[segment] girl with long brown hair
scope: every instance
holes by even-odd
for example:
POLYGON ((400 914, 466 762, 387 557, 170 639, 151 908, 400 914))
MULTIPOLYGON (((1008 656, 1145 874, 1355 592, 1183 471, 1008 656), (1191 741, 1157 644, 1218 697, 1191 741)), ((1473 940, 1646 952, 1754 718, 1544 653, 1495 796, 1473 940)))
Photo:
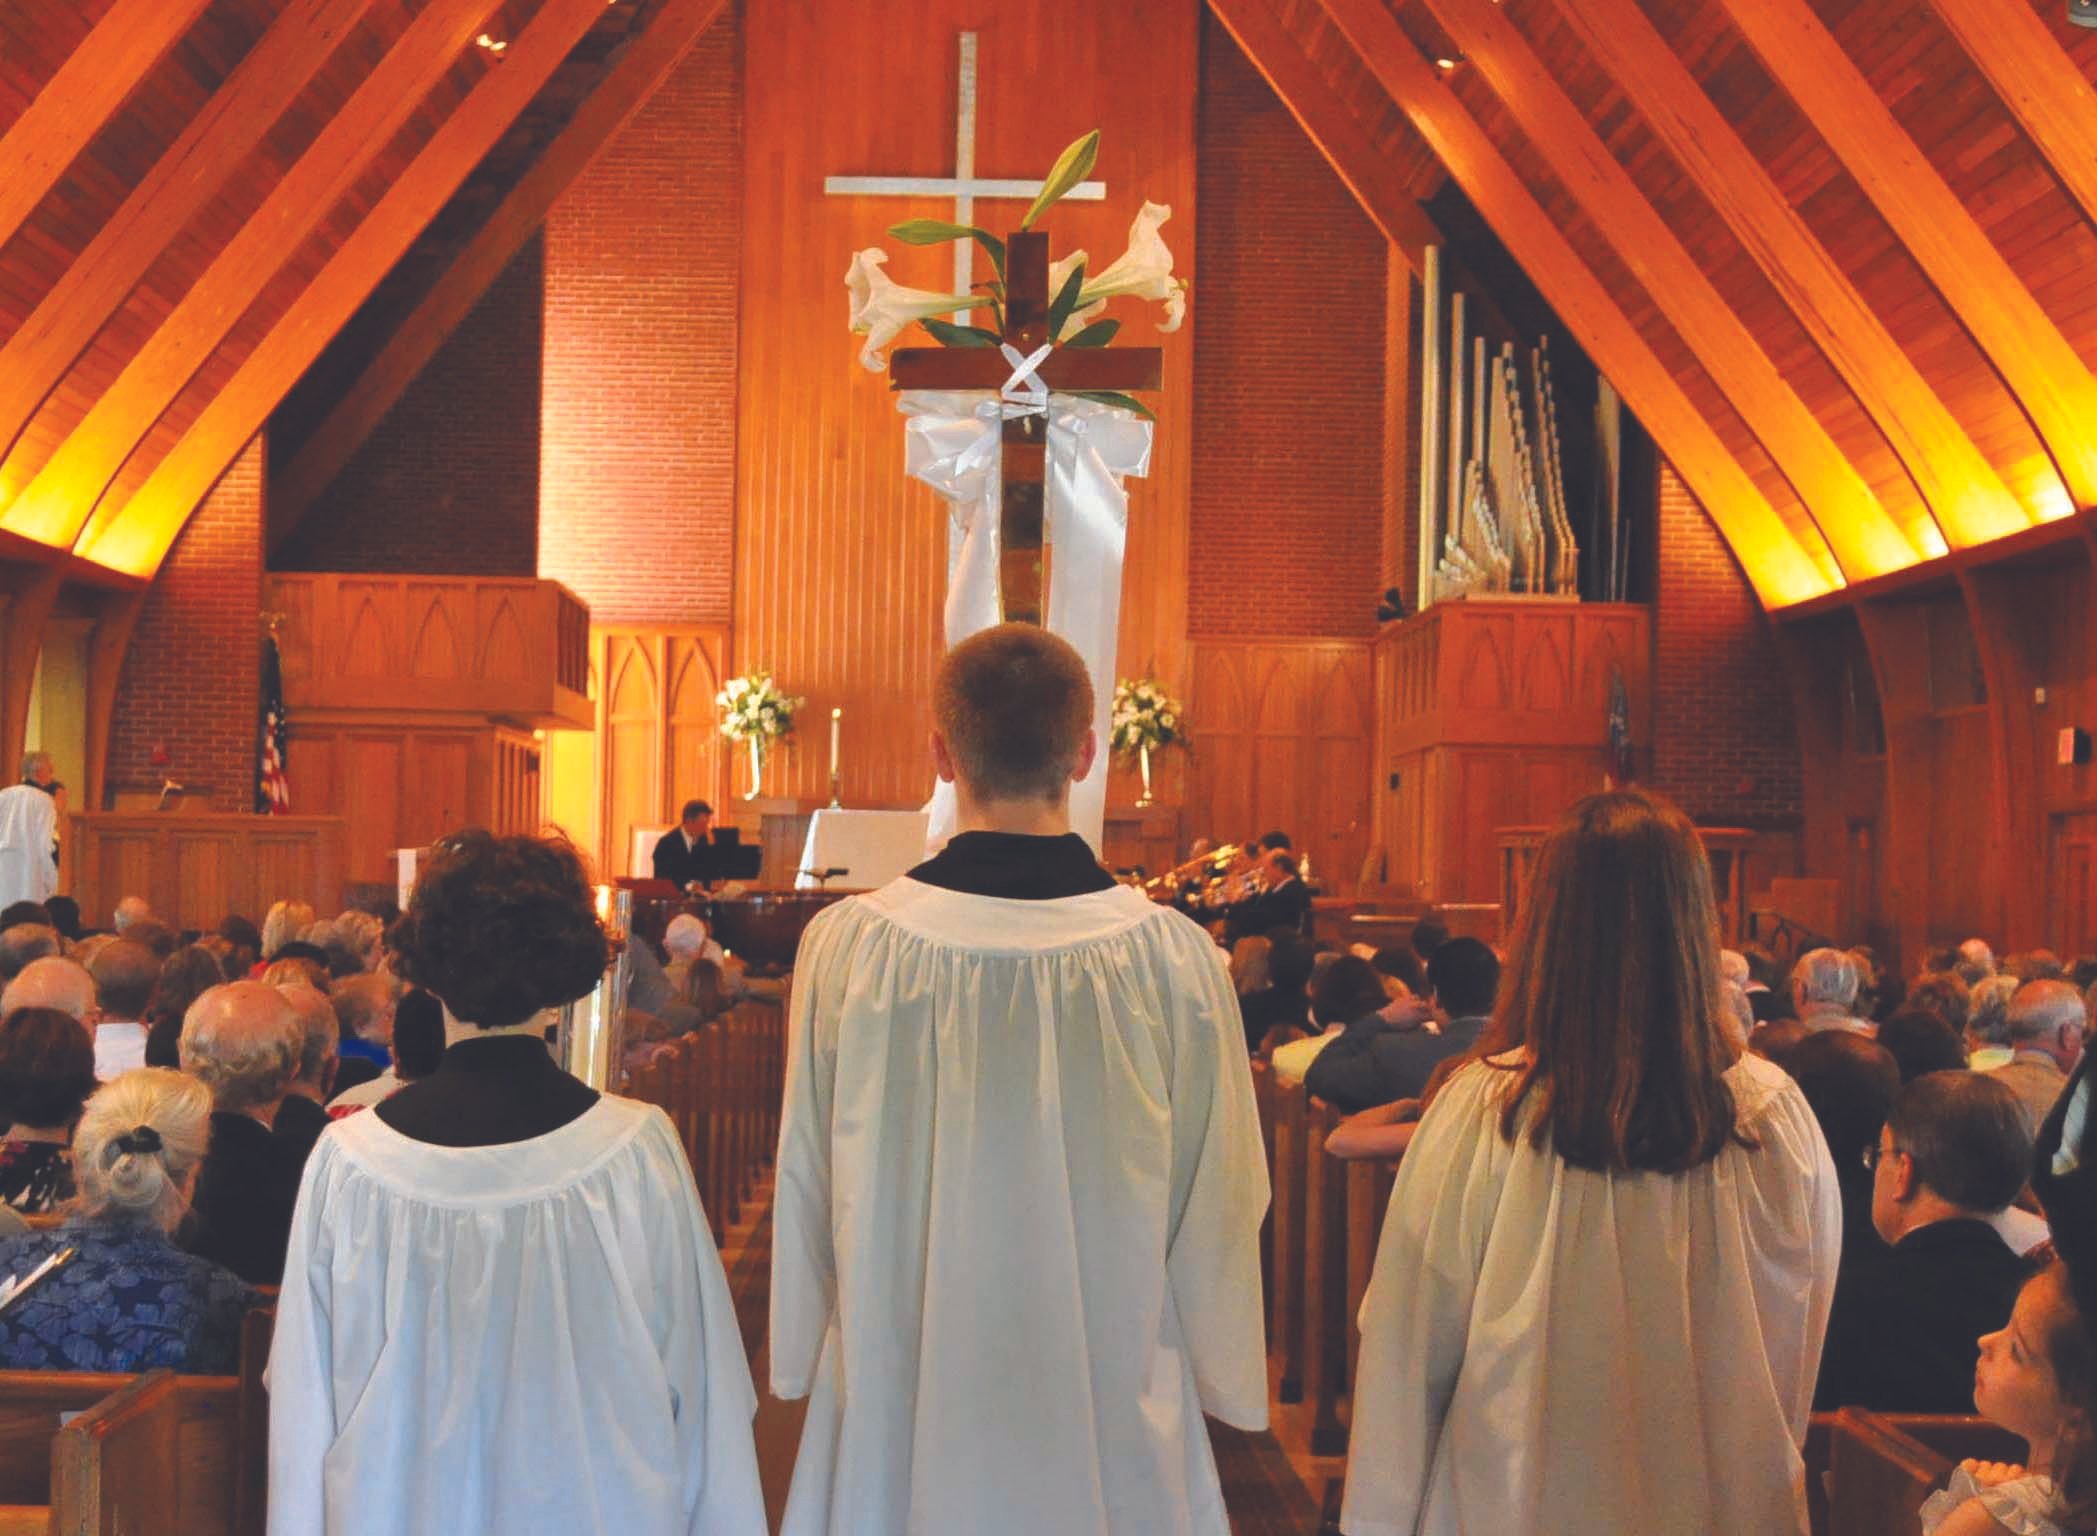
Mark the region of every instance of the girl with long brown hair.
POLYGON ((1710 868, 1688 819, 1660 797, 1632 789, 1582 800, 1544 843, 1522 906, 1491 1032, 1496 1050, 1456 1072, 1433 1102, 1401 1164, 1362 1318, 1363 1332, 1343 1529, 1351 1536, 1540 1532, 1765 1533, 1806 1530, 1801 1442, 1832 1293, 1841 1226, 1835 1172, 1808 1106, 1787 1075, 1739 1049, 1727 1028, 1710 868))

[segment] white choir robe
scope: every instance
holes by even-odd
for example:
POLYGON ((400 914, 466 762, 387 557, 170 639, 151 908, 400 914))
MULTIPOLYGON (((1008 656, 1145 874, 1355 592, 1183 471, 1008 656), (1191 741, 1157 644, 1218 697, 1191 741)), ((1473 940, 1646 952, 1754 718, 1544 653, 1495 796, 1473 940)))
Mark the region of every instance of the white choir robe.
POLYGON ((607 1096, 570 1124, 522 1143, 451 1149, 409 1140, 369 1111, 334 1122, 308 1161, 296 1212, 271 1353, 268 1529, 272 1536, 590 1536, 764 1536, 766 1525, 751 1429, 756 1399, 724 1274, 676 1134, 661 1109, 607 1096))
POLYGON ((0 907, 20 901, 43 902, 56 891, 57 869, 52 856, 57 817, 54 797, 33 785, 21 784, 0 789, 0 907))
POLYGON ((966 895, 905 879, 823 911, 805 933, 793 983, 787 1099, 778 1164, 770 1345, 773 1393, 811 1399, 781 1536, 1226 1536, 1229 1529, 1202 1412, 1249 1430, 1265 1427, 1267 1394, 1257 1237, 1269 1191, 1241 1024, 1223 957, 1195 924, 1129 888, 1037 901, 966 895))
POLYGON ((1499 1115, 1510 1073, 1477 1063, 1456 1073, 1435 1100, 1401 1163, 1365 1301, 1342 1529, 1349 1536, 1524 1536, 1766 1536, 1807 1530, 1801 1453, 1833 1290, 1842 1223, 1836 1174, 1820 1130, 1796 1083, 1769 1062, 1747 1055, 1728 1072, 1738 1124, 1760 1147, 1729 1146, 1713 1160, 1679 1175, 1606 1173, 1570 1168, 1551 1150, 1500 1136, 1499 1115))

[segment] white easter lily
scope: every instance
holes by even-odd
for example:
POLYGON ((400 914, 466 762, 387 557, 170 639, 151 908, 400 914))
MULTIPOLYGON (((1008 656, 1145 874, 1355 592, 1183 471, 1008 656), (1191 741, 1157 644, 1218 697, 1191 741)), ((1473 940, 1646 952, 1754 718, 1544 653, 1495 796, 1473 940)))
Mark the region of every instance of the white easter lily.
POLYGON ((878 372, 886 367, 885 350, 909 324, 924 318, 979 307, 989 302, 985 297, 944 294, 898 286, 881 269, 889 258, 880 248, 869 248, 856 253, 845 281, 850 295, 850 330, 868 336, 859 359, 867 370, 878 372))
MULTIPOLYGON (((1173 257, 1157 231, 1172 213, 1169 206, 1146 201, 1131 225, 1127 251, 1103 270, 1088 276, 1080 292, 1079 303, 1057 339, 1061 340, 1098 318, 1110 298, 1132 296, 1162 302, 1167 308, 1157 327, 1160 332, 1173 332, 1184 322, 1185 286, 1172 275, 1173 257)), ((1050 267, 1050 294, 1058 292, 1071 271, 1087 254, 1077 250, 1050 267)))

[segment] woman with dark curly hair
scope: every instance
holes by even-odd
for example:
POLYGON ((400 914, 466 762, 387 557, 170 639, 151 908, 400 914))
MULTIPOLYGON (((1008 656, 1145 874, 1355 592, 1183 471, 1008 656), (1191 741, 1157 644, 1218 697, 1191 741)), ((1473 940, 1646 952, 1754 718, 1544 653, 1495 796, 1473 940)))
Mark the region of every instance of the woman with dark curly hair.
POLYGON ((93 1041, 77 1020, 56 1008, 18 1007, 0 1023, 0 1116, 9 1126, 0 1144, 0 1200, 25 1215, 51 1212, 73 1196, 75 1187, 71 1150, 72 1132, 86 1101, 96 1088, 93 1041))
POLYGON ((661 1109, 599 1094, 558 1069, 544 1044, 551 1010, 592 990, 610 957, 579 859, 566 842, 471 831, 442 842, 426 862, 394 940, 400 973, 442 1001, 449 1044, 434 1073, 329 1129, 306 1164, 272 1350, 269 1531, 275 1536, 403 1536, 428 1531, 763 1533, 766 1527, 750 1425, 756 1402, 725 1277, 678 1136, 661 1109))

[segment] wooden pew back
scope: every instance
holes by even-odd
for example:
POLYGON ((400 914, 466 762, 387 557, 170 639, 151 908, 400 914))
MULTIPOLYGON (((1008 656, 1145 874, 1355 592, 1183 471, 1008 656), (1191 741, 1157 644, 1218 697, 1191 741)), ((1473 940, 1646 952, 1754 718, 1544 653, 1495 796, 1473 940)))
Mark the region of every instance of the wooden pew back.
POLYGON ((1955 1465, 1948 1457, 1868 1411, 1845 1407, 1836 1414, 1832 1427, 1827 1488, 1829 1529, 1837 1536, 1912 1536, 1919 1528, 1918 1511, 1931 1492, 1942 1485, 1955 1465))
MULTIPOLYGON (((2024 1442, 2010 1432, 1977 1415, 1872 1414, 1872 1419, 1943 1457, 1952 1464, 1968 1458, 2014 1463, 2022 1461, 2028 1451, 2024 1442)), ((1828 1489, 1837 1412, 1812 1413, 1803 1450, 1812 1536, 1832 1536, 1828 1489)))
POLYGON ((1346 1292, 1349 1267, 1345 1163, 1326 1152, 1326 1139, 1342 1118, 1332 1106, 1315 1098, 1309 1100, 1305 1140, 1303 1307, 1303 1388, 1314 1409, 1310 1445, 1313 1456, 1337 1456, 1346 1452, 1348 1433, 1338 1414, 1347 1362, 1346 1292))
POLYGON ((226 1524, 185 1525, 178 1491, 187 1470, 181 1458, 182 1391, 174 1374, 158 1369, 140 1377, 84 1411, 58 1432, 51 1449, 53 1536, 174 1536, 228 1529, 226 1524))
POLYGON ((1305 1196, 1304 1185, 1308 1100, 1302 1085, 1276 1083, 1274 1093, 1274 1139, 1271 1171, 1272 1197, 1273 1267, 1271 1344, 1280 1361, 1279 1400, 1284 1403, 1301 1402, 1303 1391, 1303 1355, 1302 1346, 1305 1196))

